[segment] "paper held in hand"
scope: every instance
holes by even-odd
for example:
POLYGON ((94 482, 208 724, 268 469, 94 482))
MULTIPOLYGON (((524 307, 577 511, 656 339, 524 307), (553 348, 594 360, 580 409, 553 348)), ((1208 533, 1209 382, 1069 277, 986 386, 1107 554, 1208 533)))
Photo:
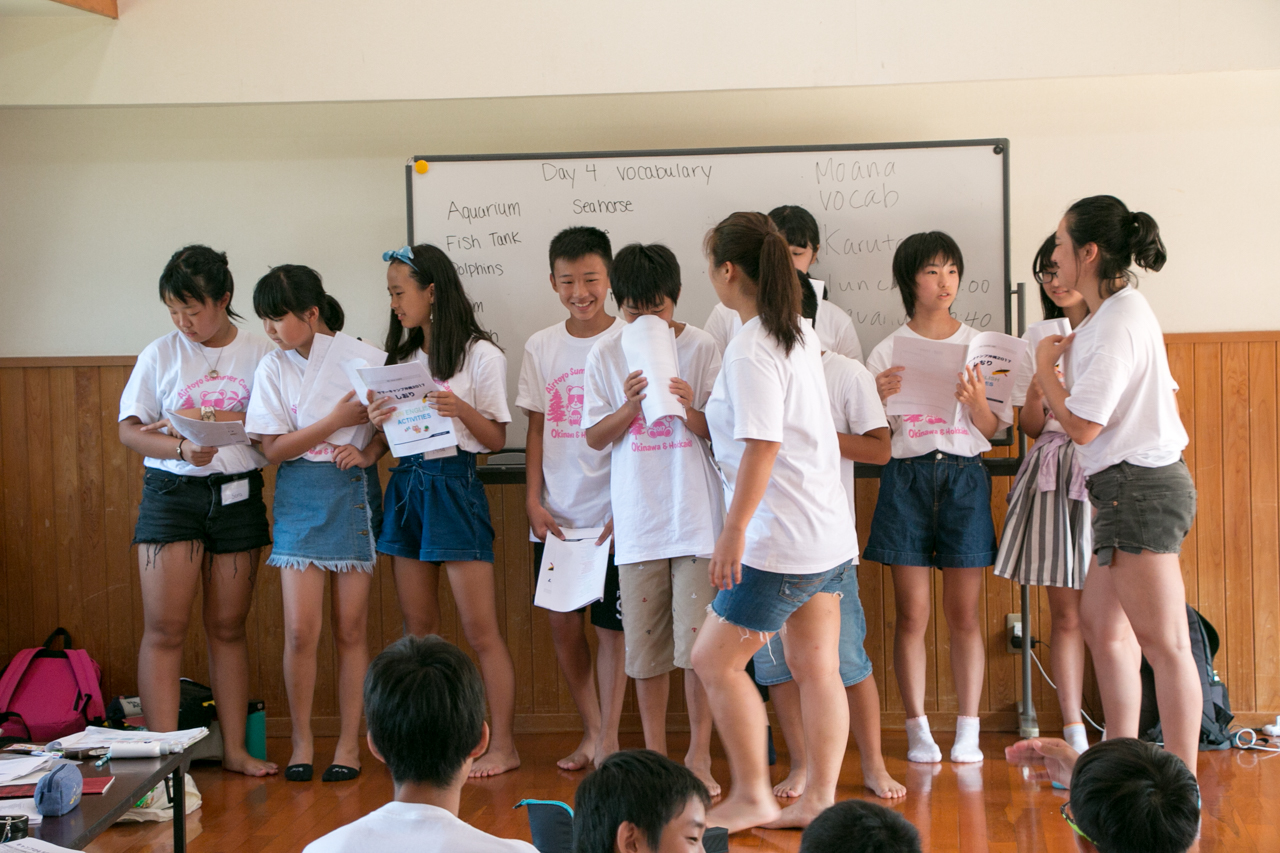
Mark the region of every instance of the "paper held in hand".
POLYGON ((458 442, 452 419, 441 416, 427 398, 428 393, 441 390, 421 362, 413 361, 402 364, 374 367, 356 368, 355 372, 376 398, 390 397, 394 400, 395 410, 392 415, 382 426, 394 458, 423 453, 428 458, 456 455, 458 442))
MULTIPOLYGON (((364 383, 355 384, 352 379, 355 369, 385 365, 387 354, 379 349, 338 331, 334 336, 318 335, 314 337, 300 391, 297 415, 299 428, 313 424, 330 414, 343 397, 354 390, 357 398, 362 404, 367 402, 364 383)), ((358 427, 341 427, 325 439, 334 445, 349 444, 354 440, 358 427)))
POLYGON ((603 598, 610 543, 610 539, 599 545, 595 545, 604 528, 574 529, 564 528, 565 541, 548 532, 542 558, 534 601, 535 606, 559 612, 571 612, 603 598))
POLYGON ((250 440, 241 421, 206 421, 184 417, 172 412, 166 412, 165 415, 169 422, 171 430, 191 442, 202 447, 220 447, 234 445, 251 445, 250 440))
POLYGON ((894 338, 892 364, 903 367, 901 390, 886 401, 886 413, 890 415, 923 415, 939 417, 953 424, 961 418, 963 405, 956 400, 956 387, 965 366, 980 368, 986 388, 985 396, 992 411, 1002 423, 1012 423, 1012 392, 1017 370, 1027 345, 1027 341, 997 332, 982 332, 966 345, 901 336, 894 338))
POLYGON ((670 390, 670 380, 679 376, 679 366, 674 332, 667 322, 653 315, 642 315, 626 326, 621 335, 621 344, 626 361, 628 373, 640 370, 648 382, 641 405, 646 422, 651 424, 664 417, 671 416, 684 417, 684 407, 670 390))

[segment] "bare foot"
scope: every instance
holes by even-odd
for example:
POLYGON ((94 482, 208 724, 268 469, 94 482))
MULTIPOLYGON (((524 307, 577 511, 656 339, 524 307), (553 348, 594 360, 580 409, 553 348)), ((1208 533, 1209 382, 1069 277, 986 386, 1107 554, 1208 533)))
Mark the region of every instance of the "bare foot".
POLYGON ((475 761, 469 774, 469 778, 483 778, 495 776, 518 768, 521 762, 518 753, 513 749, 509 752, 497 752, 491 748, 485 755, 475 761))
POLYGON ((869 766, 865 763, 862 768, 864 785, 878 797, 886 799, 896 799, 906 796, 907 790, 905 786, 892 778, 881 760, 877 766, 869 766))
POLYGON ((721 786, 714 778, 711 772, 711 764, 709 756, 704 760, 691 760, 686 756, 684 764, 706 787, 712 800, 718 797, 722 794, 721 786))
POLYGON ((732 791, 730 795, 725 801, 714 807, 707 813, 707 826, 725 827, 731 834, 758 826, 764 826, 777 819, 782 811, 772 797, 762 800, 757 800, 745 797, 736 799, 732 791))
POLYGON ((252 777, 260 777, 278 774, 278 767, 274 763, 257 759, 245 752, 235 754, 224 754, 222 765, 224 770, 235 772, 252 777))
POLYGON ((778 829, 787 828, 805 828, 823 811, 835 802, 819 802, 815 796, 801 796, 797 802, 783 809, 776 819, 766 824, 765 827, 778 829))
POLYGON ((792 766, 788 776, 773 788, 773 793, 776 797, 789 798, 796 798, 802 796, 806 787, 807 773, 806 768, 799 768, 792 766))
POLYGON ((616 735, 612 738, 607 740, 601 739, 596 742, 594 750, 593 763, 597 767, 612 754, 620 750, 620 747, 616 735))
POLYGON ((595 754, 595 735, 584 735, 584 737, 573 753, 557 761, 557 768, 568 771, 576 771, 586 769, 592 765, 595 754))

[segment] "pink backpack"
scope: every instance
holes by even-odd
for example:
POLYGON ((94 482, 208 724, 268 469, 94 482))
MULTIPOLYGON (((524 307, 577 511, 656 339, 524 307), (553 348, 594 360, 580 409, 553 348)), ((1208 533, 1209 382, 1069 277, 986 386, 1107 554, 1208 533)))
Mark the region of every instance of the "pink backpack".
POLYGON ((100 723, 106 715, 101 690, 101 669, 86 651, 71 648, 73 642, 70 633, 60 627, 50 634, 41 648, 27 649, 18 652, 0 675, 0 736, 45 742, 82 730, 91 722, 100 723), (58 637, 62 638, 62 649, 55 649, 51 646, 58 637))

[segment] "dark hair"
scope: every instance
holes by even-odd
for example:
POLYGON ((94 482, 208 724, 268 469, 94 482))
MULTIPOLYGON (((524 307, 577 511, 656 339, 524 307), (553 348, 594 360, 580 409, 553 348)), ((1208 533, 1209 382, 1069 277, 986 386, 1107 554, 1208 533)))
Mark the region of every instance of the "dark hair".
POLYGON ((553 274, 556 260, 575 261, 591 254, 599 255, 605 266, 606 272, 610 271, 613 258, 610 240, 605 232, 597 228, 586 226, 576 226, 562 230, 552 240, 549 246, 549 262, 553 274))
POLYGON ((1200 819, 1199 790, 1195 778, 1179 757, 1156 746, 1131 738, 1117 738, 1101 742, 1083 753, 1076 762, 1070 783, 1070 804, 1075 823, 1102 853, 1178 853, 1187 850, 1196 838, 1200 819))
POLYGON ((282 265, 273 268, 257 282, 253 295, 254 311, 260 319, 278 320, 290 313, 300 316, 312 308, 318 308, 320 318, 328 329, 335 332, 341 330, 344 324, 344 312, 335 298, 325 292, 320 275, 309 267, 301 265, 282 265))
POLYGON ((648 750, 631 750, 613 753, 577 787, 574 802, 574 853, 613 853, 618 827, 625 821, 634 824, 644 835, 650 848, 658 849, 663 830, 696 798, 709 807, 710 797, 705 785, 687 768, 656 752, 648 750))
MULTIPOLYGON (((435 284, 434 302, 430 320, 431 335, 427 347, 429 371, 437 379, 448 380, 464 367, 467 347, 475 340, 484 340, 493 343, 492 336, 479 325, 472 305, 459 278, 455 265, 444 252, 434 245, 419 244, 412 247, 413 265, 404 264, 422 290, 435 284)), ((421 327, 405 330, 392 310, 385 347, 388 354, 388 364, 402 363, 424 345, 425 334, 421 327)))
POLYGON ((1104 296, 1109 296, 1126 286, 1136 284, 1136 277, 1129 268, 1132 263, 1152 272, 1160 270, 1168 258, 1160 237, 1158 225, 1148 213, 1131 211, 1115 196, 1101 195, 1082 199, 1071 205, 1065 216, 1067 232, 1076 250, 1090 243, 1096 244, 1099 250, 1098 275, 1104 296))
POLYGON ((621 249, 613 260, 610 277, 614 298, 620 308, 626 301, 640 309, 655 308, 662 304, 664 297, 670 298, 673 304, 677 303, 681 292, 681 276, 678 262, 673 252, 663 244, 645 244, 633 243, 621 249))
POLYGON ((244 319, 232 309, 231 302, 234 292, 234 284, 226 254, 202 245, 195 244, 184 247, 173 254, 167 263, 159 280, 159 294, 162 302, 171 297, 180 302, 192 301, 197 303, 218 302, 224 295, 228 296, 226 311, 229 317, 236 319, 244 319))
POLYGON ((920 853, 921 847, 918 831, 907 819, 897 812, 879 804, 858 800, 847 800, 835 804, 818 815, 803 832, 800 842, 800 853, 920 853))
POLYGON ((391 644, 370 663, 364 683, 364 704, 369 734, 397 784, 420 783, 443 789, 452 783, 470 753, 481 741, 485 711, 484 688, 479 671, 464 652, 436 635, 417 637, 408 635, 391 644))
POLYGON ((946 233, 938 231, 915 233, 901 241, 896 249, 892 264, 894 283, 899 290, 907 317, 913 317, 916 303, 916 275, 928 265, 941 257, 944 263, 953 263, 957 268, 959 276, 963 280, 964 268, 963 256, 957 242, 946 233))
POLYGON ((816 316, 818 308, 818 296, 809 276, 805 273, 797 271, 797 277, 799 281, 801 293, 801 315, 805 318, 816 324, 816 316))
POLYGON ((704 252, 716 266, 729 262, 739 267, 755 288, 754 297, 762 325, 788 355, 803 338, 799 315, 801 308, 797 274, 791 260, 787 243, 772 220, 759 212, 736 212, 708 232, 704 241, 704 252))
POLYGON ((818 224, 812 214, 804 208, 796 205, 782 205, 771 210, 768 215, 791 246, 816 250, 820 247, 820 236, 818 224))
POLYGON ((1057 275, 1057 264, 1051 259, 1056 246, 1056 234, 1050 234, 1039 248, 1033 261, 1033 277, 1039 286, 1040 300, 1042 305, 1043 319, 1048 320, 1065 317, 1065 311, 1050 298, 1045 289, 1044 285, 1057 275))

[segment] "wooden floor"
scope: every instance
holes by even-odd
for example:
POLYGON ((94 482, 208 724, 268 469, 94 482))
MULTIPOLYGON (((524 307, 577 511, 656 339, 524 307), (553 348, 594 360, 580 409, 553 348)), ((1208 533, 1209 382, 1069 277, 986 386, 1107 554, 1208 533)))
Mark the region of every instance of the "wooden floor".
MULTIPOLYGON (((1011 735, 983 734, 983 747, 989 758, 983 765, 909 765, 905 760, 905 734, 885 732, 889 770, 909 787, 909 796, 895 805, 921 832, 924 851, 1074 851, 1071 832, 1058 813, 1065 794, 1044 783, 1028 782, 1002 759, 1003 747, 1016 739, 1011 735)), ((212 851, 283 853, 301 850, 310 841, 379 807, 391 798, 392 787, 388 772, 365 752, 364 773, 357 782, 342 784, 311 784, 285 783, 282 779, 252 780, 224 772, 215 764, 198 765, 192 773, 204 798, 202 809, 188 816, 188 849, 193 853, 212 851)), ((1200 851, 1280 851, 1280 754, 1234 751, 1202 753, 1199 764, 1204 810, 1200 851)), ((553 761, 576 746, 577 736, 563 734, 519 735, 524 766, 516 772, 466 786, 460 815, 470 823, 500 836, 530 839, 525 812, 511 807, 523 797, 572 801, 575 788, 585 774, 558 771, 553 761)), ((95 853, 171 850, 172 827, 168 823, 115 827, 87 848, 95 853)), ((731 841, 732 850, 797 851, 800 832, 762 830, 738 834, 731 841)), ((838 798, 875 799, 861 787, 856 753, 850 750, 838 798)), ((288 756, 288 740, 269 740, 270 757, 283 766, 288 756)), ((333 739, 322 739, 317 745, 320 759, 332 753, 333 739)), ((679 734, 672 737, 672 755, 681 755, 685 744, 679 734)), ((717 779, 728 782, 727 767, 722 758, 716 762, 717 779)), ((640 747, 639 736, 624 736, 624 747, 640 747)), ((939 737, 945 755, 950 748, 949 735, 939 737)))

